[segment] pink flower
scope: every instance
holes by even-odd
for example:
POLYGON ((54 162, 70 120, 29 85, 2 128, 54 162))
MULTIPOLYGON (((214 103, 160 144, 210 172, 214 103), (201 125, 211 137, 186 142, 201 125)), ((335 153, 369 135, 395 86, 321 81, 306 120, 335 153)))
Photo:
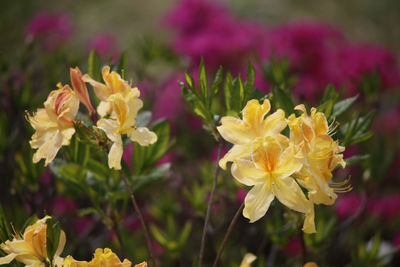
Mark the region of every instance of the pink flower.
POLYGON ((383 47, 366 44, 348 44, 339 49, 336 51, 337 66, 336 64, 337 74, 336 81, 341 85, 345 85, 348 91, 348 95, 353 95, 358 93, 358 87, 362 80, 363 76, 367 75, 371 75, 376 71, 377 71, 381 80, 381 88, 386 89, 396 87, 400 85, 400 70, 395 55, 383 47))
POLYGON ((41 42, 45 50, 52 50, 56 48, 66 42, 67 42, 71 35, 72 31, 72 23, 69 17, 66 13, 61 12, 55 13, 39 12, 31 19, 26 27, 26 36, 28 41, 36 39, 40 39, 41 42))
POLYGON ((117 61, 120 52, 117 45, 117 39, 113 34, 109 33, 101 33, 94 36, 89 40, 88 45, 89 50, 96 50, 96 51, 100 57, 105 59, 111 57, 113 61, 117 61))
POLYGON ((56 196, 53 200, 50 206, 50 210, 52 211, 52 214, 59 216, 64 216, 69 214, 73 214, 76 212, 77 208, 77 206, 75 202, 69 199, 62 196, 56 196))
POLYGON ((355 192, 351 192, 351 193, 341 195, 337 201, 335 207, 335 211, 339 219, 342 220, 346 219, 357 213, 360 207, 362 202, 362 198, 359 194, 355 192))
POLYGON ((393 246, 396 248, 400 248, 400 231, 398 231, 395 235, 395 237, 393 241, 393 246))
POLYGON ((301 245, 301 240, 297 237, 292 237, 292 239, 291 237, 285 246, 284 245, 283 251, 288 255, 292 257, 300 255, 302 250, 301 245))
POLYGON ((236 194, 236 201, 239 203, 243 203, 246 196, 248 192, 248 191, 243 188, 241 188, 241 187, 237 189, 236 194))
POLYGON ((380 198, 374 200, 370 202, 367 208, 369 212, 377 217, 382 220, 388 220, 390 221, 399 218, 400 214, 400 194, 396 194, 394 195, 384 196, 380 198))
POLYGON ((90 232, 94 225, 93 220, 90 216, 83 216, 85 217, 80 217, 76 219, 72 226, 73 231, 78 235, 80 236, 84 236, 88 234, 90 232))

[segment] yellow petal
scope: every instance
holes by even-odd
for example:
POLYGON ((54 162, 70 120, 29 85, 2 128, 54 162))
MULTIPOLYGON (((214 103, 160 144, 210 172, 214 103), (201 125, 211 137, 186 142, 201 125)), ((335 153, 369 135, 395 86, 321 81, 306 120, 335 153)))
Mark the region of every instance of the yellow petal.
POLYGON ((147 262, 141 262, 143 263, 135 264, 134 267, 147 267, 147 262))
POLYGON ((265 99, 263 104, 261 106, 258 100, 254 99, 249 101, 248 101, 242 112, 243 116, 243 121, 256 131, 259 129, 264 119, 264 116, 269 112, 270 108, 270 103, 268 99, 265 99))
POLYGON ((107 99, 111 94, 111 93, 105 84, 98 82, 93 79, 87 74, 86 74, 82 76, 82 80, 92 85, 94 89, 96 95, 100 100, 104 101, 108 100, 107 99))
POLYGON ((33 162, 36 163, 40 161, 43 157, 45 160, 45 166, 47 166, 55 157, 58 151, 61 147, 63 138, 59 131, 58 130, 49 134, 50 138, 43 143, 38 149, 35 153, 33 157, 33 162))
POLYGON ((157 140, 157 136, 156 134, 145 127, 139 127, 135 129, 132 129, 128 134, 128 135, 132 141, 137 142, 142 146, 147 146, 156 142, 157 140))
POLYGON ((232 165, 231 170, 232 174, 239 182, 248 186, 252 186, 258 184, 264 183, 267 176, 267 173, 263 170, 257 169, 253 161, 239 159, 234 161, 232 165))
POLYGON ((121 160, 123 152, 123 146, 121 137, 120 136, 118 141, 118 138, 113 144, 110 149, 108 156, 108 164, 109 168, 113 168, 117 170, 120 170, 121 168, 121 160))
POLYGON ((250 159, 251 155, 251 147, 250 147, 247 145, 234 145, 225 155, 219 162, 219 166, 223 169, 226 170, 226 164, 229 162, 231 162, 236 159, 250 159))
POLYGON ((265 215, 270 205, 274 198, 274 196, 269 187, 267 182, 263 184, 258 184, 253 187, 248 193, 245 198, 245 204, 243 212, 243 216, 249 219, 251 223, 255 222, 265 215))
POLYGON ((315 125, 314 126, 315 134, 318 136, 325 134, 329 131, 328 123, 325 116, 322 112, 317 112, 315 108, 312 108, 311 111, 311 116, 313 120, 315 125))
POLYGON ((286 120, 284 111, 280 109, 277 110, 277 111, 270 115, 266 117, 264 121, 262 123, 262 136, 270 135, 272 136, 277 135, 285 129, 287 125, 287 120, 286 120))
POLYGON ((252 141, 255 137, 255 133, 251 131, 251 127, 241 120, 237 118, 226 116, 227 117, 222 117, 221 121, 221 125, 217 127, 218 131, 224 139, 233 144, 247 144, 252 141))
POLYGON ((281 153, 279 166, 277 166, 273 172, 273 176, 277 179, 278 179, 291 176, 294 173, 299 171, 302 167, 302 159, 296 157, 296 153, 294 145, 292 143, 282 154, 281 153))
POLYGON ((3 257, 0 257, 0 265, 7 264, 9 264, 16 256, 16 254, 12 253, 8 255, 3 257))
POLYGON ((286 177, 284 178, 276 179, 274 184, 271 189, 274 194, 281 203, 291 209, 299 212, 306 213, 309 209, 311 204, 309 200, 305 196, 299 185, 295 181, 292 177, 286 177))
POLYGON ((280 144, 277 139, 271 136, 265 136, 262 146, 255 147, 257 148, 252 150, 252 159, 255 163, 258 168, 264 170, 268 172, 272 172, 278 167, 280 160, 280 155, 282 151, 282 148, 280 144))
POLYGON ((66 241, 66 236, 64 231, 62 230, 61 230, 59 239, 59 243, 57 249, 55 253, 55 256, 59 256, 62 252, 64 249, 66 241))
POLYGON ((101 101, 98 106, 97 109, 97 113, 102 117, 103 117, 111 113, 112 111, 112 104, 109 102, 105 101, 101 101))
POLYGON ((239 267, 250 267, 252 262, 254 262, 257 258, 254 254, 250 253, 246 253, 239 267))
POLYGON ((99 119, 97 123, 97 127, 103 130, 106 134, 109 139, 113 142, 121 138, 119 132, 118 134, 119 128, 119 124, 116 120, 108 119, 99 119))

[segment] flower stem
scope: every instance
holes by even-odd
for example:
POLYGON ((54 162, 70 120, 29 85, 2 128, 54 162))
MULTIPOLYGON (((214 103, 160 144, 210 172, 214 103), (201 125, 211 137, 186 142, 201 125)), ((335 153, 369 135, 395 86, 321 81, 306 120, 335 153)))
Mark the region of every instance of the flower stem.
POLYGON ((133 193, 122 171, 120 169, 120 175, 130 195, 132 203, 141 223, 143 230, 145 236, 147 249, 150 256, 150 261, 152 262, 152 266, 157 266, 156 263, 157 262, 154 256, 151 245, 151 242, 148 230, 142 214, 139 208, 133 193))
POLYGON ((212 204, 215 190, 218 178, 219 170, 220 170, 219 165, 219 161, 221 156, 221 152, 223 144, 223 140, 220 140, 218 147, 218 153, 216 163, 216 168, 213 183, 208 202, 208 206, 207 208, 205 220, 203 228, 201 243, 199 255, 199 262, 198 267, 202 267, 202 263, 204 254, 204 250, 206 241, 206 238, 209 221, 211 209, 212 204))
POLYGON ((219 249, 218 253, 215 260, 213 264, 213 267, 216 267, 218 262, 222 255, 224 249, 226 245, 228 239, 241 213, 244 207, 244 202, 243 202, 237 211, 228 228, 221 245, 219 249))
POLYGON ((304 234, 301 228, 299 228, 299 236, 301 244, 302 254, 302 261, 304 265, 307 261, 307 249, 304 238, 304 234))

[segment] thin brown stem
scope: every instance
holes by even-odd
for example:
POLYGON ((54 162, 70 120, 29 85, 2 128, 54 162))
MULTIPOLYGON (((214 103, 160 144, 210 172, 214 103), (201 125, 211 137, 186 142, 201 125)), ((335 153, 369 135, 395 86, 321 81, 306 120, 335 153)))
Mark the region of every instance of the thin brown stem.
POLYGON ((145 236, 147 249, 150 256, 150 261, 152 262, 152 266, 157 266, 156 263, 157 262, 154 256, 151 245, 151 242, 148 230, 142 214, 137 203, 133 193, 122 171, 120 169, 120 175, 130 195, 132 203, 141 223, 143 230, 145 236))
POLYGON ((208 202, 208 206, 207 208, 205 220, 203 228, 201 243, 199 255, 199 267, 202 267, 202 263, 204 254, 204 250, 206 241, 206 238, 209 221, 211 209, 212 204, 215 190, 218 178, 220 168, 219 167, 219 161, 220 159, 223 142, 221 139, 218 146, 218 153, 216 163, 216 168, 213 183, 208 202))
POLYGON ((213 267, 216 267, 218 262, 222 255, 224 249, 226 245, 228 239, 241 213, 244 207, 244 202, 243 202, 237 211, 228 228, 221 245, 215 260, 213 264, 213 267))
POLYGON ((307 261, 307 249, 304 238, 304 234, 301 228, 299 228, 299 236, 301 244, 302 254, 302 261, 304 265, 307 261))

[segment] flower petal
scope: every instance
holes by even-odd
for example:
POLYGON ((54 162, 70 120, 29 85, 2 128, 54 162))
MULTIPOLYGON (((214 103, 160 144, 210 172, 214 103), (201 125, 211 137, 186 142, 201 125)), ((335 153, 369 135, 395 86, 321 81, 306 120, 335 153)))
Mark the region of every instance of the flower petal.
POLYGON ((249 101, 248 101, 242 112, 243 116, 243 121, 247 124, 252 128, 256 130, 257 129, 259 129, 264 119, 264 117, 270 110, 270 103, 268 99, 265 99, 263 104, 261 106, 258 100, 254 99, 249 101))
POLYGON ((271 136, 277 135, 281 133, 283 129, 287 126, 287 121, 285 117, 285 113, 283 110, 279 109, 277 111, 270 115, 266 117, 264 121, 262 123, 262 136, 270 135, 271 136))
POLYGON ((268 186, 268 182, 263 184, 258 184, 253 187, 248 193, 245 199, 245 206, 243 212, 243 216, 250 219, 250 224, 258 220, 265 215, 270 205, 274 198, 273 194, 268 186))
POLYGON ((143 127, 139 127, 135 129, 132 129, 128 134, 128 135, 132 141, 136 141, 137 142, 142 146, 147 146, 156 142, 157 140, 157 135, 153 132, 148 129, 149 128, 143 127))
POLYGON ((8 264, 13 260, 14 260, 17 255, 13 253, 12 253, 8 255, 3 257, 0 257, 0 265, 7 264, 8 264))
POLYGON ((226 164, 236 159, 250 159, 251 152, 251 148, 248 147, 250 146, 242 145, 234 145, 225 155, 219 162, 219 166, 223 169, 226 170, 226 164))
POLYGON ((92 85, 96 95, 100 100, 105 101, 107 100, 111 93, 105 84, 99 82, 93 79, 87 74, 86 74, 82 76, 82 79, 83 81, 92 85))
POLYGON ((264 170, 258 169, 256 167, 253 161, 239 159, 234 161, 232 165, 231 170, 232 174, 239 182, 248 186, 251 186, 265 182, 265 177, 266 179, 267 174, 264 170))
POLYGON ((219 132, 224 139, 233 144, 246 144, 250 142, 251 142, 254 137, 254 134, 248 124, 237 118, 226 116, 227 117, 222 117, 221 121, 221 125, 217 127, 218 132, 219 132))
POLYGON ((43 157, 45 160, 45 166, 47 166, 55 157, 62 145, 62 141, 63 139, 61 133, 57 130, 46 134, 45 136, 50 138, 43 143, 41 145, 38 149, 33 156, 33 162, 36 163, 40 161, 43 157))
POLYGON ((113 168, 117 170, 120 170, 121 168, 121 160, 123 152, 123 147, 122 138, 119 136, 114 142, 110 149, 108 156, 108 164, 110 169, 113 168))

